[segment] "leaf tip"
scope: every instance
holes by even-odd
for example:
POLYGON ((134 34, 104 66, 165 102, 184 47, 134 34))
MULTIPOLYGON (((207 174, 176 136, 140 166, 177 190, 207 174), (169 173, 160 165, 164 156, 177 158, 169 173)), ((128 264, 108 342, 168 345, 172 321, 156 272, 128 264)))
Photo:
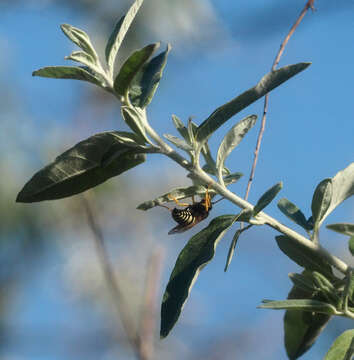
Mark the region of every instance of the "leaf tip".
POLYGON ((64 24, 60 24, 60 28, 65 34, 70 26, 69 24, 63 23, 64 24))
POLYGON ((30 198, 27 196, 26 195, 23 191, 22 189, 18 194, 15 200, 16 203, 28 203, 32 202, 30 198))
POLYGON ((144 204, 141 204, 137 206, 136 209, 140 210, 145 211, 147 210, 144 204))
POLYGON ((17 196, 15 200, 16 203, 21 203, 22 201, 22 196, 20 191, 17 195, 17 196))

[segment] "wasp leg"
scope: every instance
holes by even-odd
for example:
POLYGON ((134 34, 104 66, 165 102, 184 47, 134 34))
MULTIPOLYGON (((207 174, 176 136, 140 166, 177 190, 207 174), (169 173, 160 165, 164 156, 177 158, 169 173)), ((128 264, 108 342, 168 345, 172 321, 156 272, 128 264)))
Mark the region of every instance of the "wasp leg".
POLYGON ((179 202, 179 200, 169 194, 168 197, 169 199, 174 201, 178 206, 182 206, 187 207, 191 205, 187 203, 183 203, 179 202))
POLYGON ((205 210, 208 211, 211 206, 212 202, 211 204, 211 198, 209 194, 209 183, 208 185, 205 192, 205 210))
POLYGON ((193 204, 195 204, 195 198, 193 194, 192 199, 193 204))
POLYGON ((170 211, 172 211, 172 209, 171 209, 165 205, 161 204, 158 204, 158 206, 163 207, 170 211))

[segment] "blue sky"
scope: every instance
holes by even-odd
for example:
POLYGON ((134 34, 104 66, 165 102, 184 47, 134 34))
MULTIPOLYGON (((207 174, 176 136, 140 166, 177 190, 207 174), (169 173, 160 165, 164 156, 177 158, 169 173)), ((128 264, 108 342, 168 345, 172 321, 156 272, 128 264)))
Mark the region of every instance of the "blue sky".
MULTIPOLYGON (((285 183, 281 195, 293 201, 309 216, 313 189, 322 179, 333 176, 353 161, 354 113, 353 90, 353 3, 348 1, 339 9, 331 5, 318 3, 316 12, 308 14, 285 50, 280 66, 305 61, 313 62, 309 68, 271 93, 267 127, 250 199, 253 203, 267 189, 281 180, 285 183)), ((297 1, 288 8, 275 1, 267 3, 267 9, 262 1, 246 2, 212 1, 227 40, 223 44, 212 43, 200 49, 197 44, 188 44, 188 39, 178 42, 171 52, 161 85, 148 111, 151 122, 159 132, 176 134, 171 121, 171 113, 185 120, 192 114, 195 122, 200 123, 217 107, 254 85, 269 70, 281 41, 303 5, 303 1, 297 1), (184 43, 188 50, 184 54, 184 43)), ((112 129, 119 107, 106 110, 108 115, 95 124, 90 120, 87 128, 75 118, 91 110, 82 109, 88 84, 31 77, 32 71, 46 65, 64 64, 62 58, 74 49, 59 29, 59 24, 66 23, 81 26, 91 34, 89 27, 92 20, 72 9, 55 5, 39 7, 32 4, 3 9, 0 24, 0 46, 2 50, 0 77, 3 88, 21 95, 14 120, 34 161, 24 166, 28 172, 25 178, 17 180, 19 185, 54 156, 56 149, 49 156, 41 153, 41 144, 47 147, 56 131, 69 131, 69 137, 58 137, 69 145, 95 132, 112 129)), ((255 345, 257 337, 264 336, 267 343, 243 359, 254 359, 265 353, 264 359, 284 358, 285 354, 282 345, 282 313, 254 309, 263 298, 285 298, 290 285, 286 273, 300 270, 280 253, 273 240, 274 232, 268 229, 256 229, 239 244, 236 256, 227 274, 222 273, 230 236, 220 245, 215 259, 201 274, 174 334, 178 340, 193 349, 203 345, 218 329, 232 333, 239 327, 256 328, 249 341, 255 345), (276 333, 275 340, 267 331, 276 333)), ((87 318, 98 326, 101 314, 86 312, 79 305, 73 306, 61 297, 64 291, 61 283, 48 292, 47 287, 57 278, 62 259, 50 253, 29 273, 8 321, 15 327, 30 328, 47 321, 56 324, 66 319, 83 331, 87 318)), ((233 171, 242 171, 246 177, 231 188, 237 193, 244 194, 257 133, 257 126, 226 162, 233 171)), ((38 339, 29 347, 19 348, 14 336, 5 351, 15 359, 48 359, 71 358, 65 351, 56 353, 50 344, 42 349, 38 339)), ((173 166, 161 158, 152 158, 150 163, 137 170, 138 176, 145 176, 144 181, 154 182, 154 175, 160 177, 173 171, 173 166)), ((249 114, 262 115, 263 100, 259 100, 216 132, 211 141, 211 147, 215 152, 224 134, 236 121, 249 114)), ((348 260, 344 238, 323 230, 323 243, 348 260)), ((352 221, 354 212, 353 200, 349 200, 328 218, 328 223, 352 221)), ((165 285, 170 270, 186 238, 170 244, 163 280, 165 285)), ((324 333, 315 347, 302 359, 318 359, 334 339, 324 333)), ((328 333, 339 335, 350 322, 332 322, 328 333)), ((267 213, 290 225, 273 204, 267 213)), ((215 215, 235 211, 230 205, 226 204, 215 210, 215 215)), ((162 32, 159 39, 148 37, 147 41, 169 41, 162 32)), ((150 219, 161 213, 155 209, 145 215, 150 219)), ((146 200, 160 194, 146 193, 146 200)), ((172 226, 169 219, 164 230, 172 226)))

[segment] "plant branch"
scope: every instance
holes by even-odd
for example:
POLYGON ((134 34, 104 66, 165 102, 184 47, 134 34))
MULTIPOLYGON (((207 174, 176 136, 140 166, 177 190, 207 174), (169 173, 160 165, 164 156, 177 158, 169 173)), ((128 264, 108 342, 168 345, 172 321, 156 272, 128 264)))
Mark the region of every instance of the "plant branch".
MULTIPOLYGON (((315 252, 326 260, 330 264, 344 274, 348 271, 348 265, 344 262, 330 253, 319 244, 316 244, 310 240, 293 230, 282 224, 275 219, 263 212, 261 212, 257 215, 257 219, 261 220, 261 224, 263 219, 265 224, 275 229, 290 238, 296 243, 306 247, 315 252)), ((221 195, 229 200, 239 207, 246 209, 253 209, 253 205, 233 193, 216 182, 200 168, 193 171, 194 176, 207 183, 209 187, 214 189, 221 195)))
POLYGON ((153 252, 150 257, 148 267, 146 279, 146 286, 144 300, 141 317, 139 336, 140 340, 140 351, 142 359, 147 360, 154 358, 154 346, 157 312, 157 301, 156 303, 157 286, 160 282, 162 263, 164 255, 164 248, 158 247, 153 252))
MULTIPOLYGON (((260 130, 258 136, 254 153, 254 158, 249 178, 247 185, 245 196, 245 200, 247 200, 254 177, 259 154, 260 147, 265 129, 267 112, 268 110, 269 94, 268 92, 265 96, 264 102, 263 113, 260 130)), ((295 23, 294 23, 289 32, 281 44, 280 48, 276 56, 272 65, 271 71, 275 71, 278 64, 286 46, 291 37, 310 8, 314 11, 314 0, 308 0, 304 8, 301 12, 295 23)))
POLYGON ((97 255, 105 277, 106 283, 111 293, 117 313, 120 318, 126 335, 131 346, 135 352, 138 359, 144 359, 141 355, 139 350, 140 348, 140 342, 135 329, 134 322, 127 304, 124 299, 123 292, 119 283, 114 274, 114 271, 109 259, 107 251, 105 247, 103 233, 97 221, 97 217, 94 211, 88 196, 85 193, 82 197, 83 205, 86 212, 88 224, 94 236, 94 239, 97 255))
MULTIPOLYGON (((146 118, 145 129, 147 133, 156 143, 160 148, 160 153, 169 157, 190 172, 193 176, 206 184, 213 189, 219 194, 229 200, 242 209, 253 209, 253 205, 246 200, 241 198, 218 183, 205 172, 200 167, 199 163, 192 165, 184 158, 172 149, 155 131, 150 125, 146 118)), ((266 224, 271 227, 290 238, 296 243, 306 247, 321 256, 330 264, 336 268, 345 275, 348 268, 347 264, 338 258, 331 254, 319 244, 315 243, 293 230, 282 224, 262 211, 257 216, 253 224, 266 224)))

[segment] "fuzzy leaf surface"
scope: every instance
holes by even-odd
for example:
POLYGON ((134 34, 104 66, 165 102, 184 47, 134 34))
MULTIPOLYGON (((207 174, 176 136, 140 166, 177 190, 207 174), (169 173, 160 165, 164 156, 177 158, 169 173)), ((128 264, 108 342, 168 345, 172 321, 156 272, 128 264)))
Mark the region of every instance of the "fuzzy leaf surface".
MULTIPOLYGON (((180 200, 187 198, 191 198, 193 196, 198 196, 203 197, 205 196, 206 188, 200 185, 195 185, 193 186, 176 188, 152 200, 145 201, 138 206, 137 209, 145 211, 162 204, 174 201, 169 197, 174 197, 175 199, 180 200)), ((229 178, 227 183, 225 180, 225 184, 229 185, 229 184, 233 183, 243 175, 238 173, 239 174, 232 174, 235 176, 229 178)), ((212 198, 216 194, 215 190, 209 189, 208 191, 212 198)), ((243 216, 241 221, 248 221, 251 216, 247 215, 249 217, 243 216)))
POLYGON ((224 163, 226 159, 229 155, 239 144, 247 133, 255 124, 257 119, 257 115, 251 115, 246 117, 240 121, 230 129, 223 139, 219 147, 217 155, 216 163, 216 167, 218 171, 218 176, 220 180, 222 176, 222 172, 224 168, 224 163))
POLYGON ((311 230, 308 227, 306 217, 298 207, 287 199, 283 198, 279 200, 277 205, 281 212, 290 219, 297 224, 306 230, 311 230))
MULTIPOLYGON (((293 360, 297 359, 310 349, 327 324, 330 319, 330 315, 318 313, 313 313, 306 311, 286 310, 284 317, 284 340, 287 353, 289 359, 293 360)), ((305 291, 294 285, 288 296, 289 299, 305 299, 303 298, 312 299, 312 291, 305 291)), ((307 271, 304 271, 302 275, 306 276, 307 271)))
POLYGON ((263 194, 257 202, 254 208, 253 212, 254 216, 255 216, 273 201, 273 200, 282 188, 284 183, 280 182, 279 182, 272 187, 263 194))
POLYGON ((239 228, 235 233, 234 235, 231 243, 229 249, 225 266, 224 271, 225 272, 227 271, 230 264, 231 263, 238 240, 242 232, 241 228, 240 230, 239 228))
POLYGON ((108 67, 112 74, 115 60, 119 49, 129 28, 137 13, 143 2, 143 0, 136 0, 132 5, 128 11, 125 16, 120 19, 115 26, 113 31, 110 36, 105 49, 105 54, 108 67))
POLYGON ((129 94, 130 100, 133 105, 141 108, 145 108, 151 101, 156 91, 162 76, 165 65, 166 65, 168 53, 172 50, 170 45, 168 45, 165 51, 154 57, 151 60, 147 61, 134 78, 132 82, 129 90, 129 94))
POLYGON ((236 173, 227 174, 229 175, 224 176, 223 180, 224 180, 225 185, 228 185, 237 181, 243 176, 243 174, 239 172, 234 172, 236 173))
POLYGON ((316 285, 313 281, 312 274, 310 271, 306 270, 301 274, 293 273, 291 273, 288 275, 290 279, 296 287, 304 291, 311 293, 318 289, 316 285))
MULTIPOLYGON (((203 186, 191 186, 189 187, 184 187, 176 188, 158 197, 153 200, 147 201, 139 205, 136 209, 143 210, 147 210, 159 205, 169 202, 174 202, 170 197, 180 200, 187 198, 191 198, 193 196, 198 196, 203 197, 205 196, 206 188, 203 186)), ((217 193, 212 189, 208 190, 211 197, 217 193)))
POLYGON ((267 74, 261 79, 257 85, 250 89, 218 108, 199 126, 197 134, 197 141, 203 143, 214 132, 222 125, 233 116, 266 94, 292 77, 307 68, 311 63, 297 63, 299 64, 289 65, 267 74))
POLYGON ((64 79, 71 79, 87 81, 97 85, 101 86, 101 81, 91 73, 87 67, 62 66, 48 66, 50 67, 45 67, 37 70, 32 73, 33 76, 37 76, 49 78, 64 79))
POLYGON ((170 134, 164 134, 163 136, 173 144, 179 148, 188 152, 192 151, 193 149, 186 141, 182 139, 177 137, 170 134))
POLYGON ((332 305, 321 301, 309 299, 290 299, 292 300, 287 300, 273 301, 263 300, 263 305, 260 305, 258 308, 278 310, 284 310, 303 311, 316 312, 325 314, 330 315, 334 315, 336 312, 336 308, 332 305))
MULTIPOLYGON (((25 185, 18 195, 16 201, 27 203, 48 200, 60 199, 80 193, 96 186, 104 182, 110 178, 118 175, 144 162, 146 156, 139 151, 123 144, 116 139, 115 134, 120 135, 120 132, 104 132, 92 136, 80 142, 59 156, 50 164, 38 171, 25 185), (113 161, 109 161, 111 157, 115 157, 113 161)), ((129 135, 133 141, 136 137, 135 134, 129 135)), ((126 137, 127 133, 122 134, 126 137)))
POLYGON ((72 26, 68 24, 63 24, 62 23, 61 28, 64 34, 73 42, 85 52, 89 55, 91 56, 95 63, 98 61, 98 56, 94 48, 91 43, 89 36, 82 30, 78 28, 72 26))
POLYGON ((339 205, 345 200, 354 194, 354 161, 348 167, 341 171, 336 174, 332 179, 332 200, 330 205, 328 209, 322 218, 320 224, 324 221, 327 216, 339 205))
POLYGON ((328 277, 328 278, 332 278, 332 272, 331 267, 323 258, 313 251, 306 247, 299 244, 295 243, 288 237, 281 235, 275 237, 280 250, 288 256, 292 260, 302 267, 308 270, 316 271, 322 273, 328 277))
POLYGON ((345 235, 352 236, 354 236, 354 224, 350 223, 335 223, 337 224, 332 224, 325 226, 329 229, 345 235))
POLYGON ((314 229, 318 228, 318 225, 331 204, 332 198, 332 179, 325 179, 319 183, 314 192, 311 205, 312 213, 314 224, 314 229))
POLYGON ((188 130, 187 129, 183 123, 180 118, 175 115, 172 115, 172 119, 175 127, 180 134, 185 140, 185 141, 189 142, 188 130))
POLYGON ((352 255, 354 256, 354 236, 353 236, 349 239, 348 246, 349 250, 352 255))
POLYGON ((89 54, 83 51, 75 51, 71 53, 71 55, 65 57, 65 60, 70 60, 78 62, 88 67, 94 67, 96 66, 95 61, 95 59, 89 54))
POLYGON ((224 215, 213 219, 206 228, 192 237, 179 255, 166 288, 163 298, 161 310, 161 323, 160 336, 163 338, 167 336, 177 321, 180 315, 184 305, 190 293, 191 289, 203 267, 214 257, 216 246, 235 217, 234 215, 224 215))
POLYGON ((145 115, 142 111, 141 109, 131 107, 127 106, 122 106, 121 108, 121 112, 122 116, 126 123, 135 134, 139 137, 140 141, 145 143, 149 141, 146 135, 145 124, 145 115))
POLYGON ((114 88, 117 94, 123 96, 125 95, 132 81, 135 76, 154 52, 157 50, 160 45, 159 43, 153 43, 155 44, 150 44, 141 49, 134 51, 123 64, 118 74, 115 79, 114 84, 114 88))
POLYGON ((354 353, 354 329, 352 329, 344 332, 335 340, 328 352, 323 360, 352 360, 354 353))

